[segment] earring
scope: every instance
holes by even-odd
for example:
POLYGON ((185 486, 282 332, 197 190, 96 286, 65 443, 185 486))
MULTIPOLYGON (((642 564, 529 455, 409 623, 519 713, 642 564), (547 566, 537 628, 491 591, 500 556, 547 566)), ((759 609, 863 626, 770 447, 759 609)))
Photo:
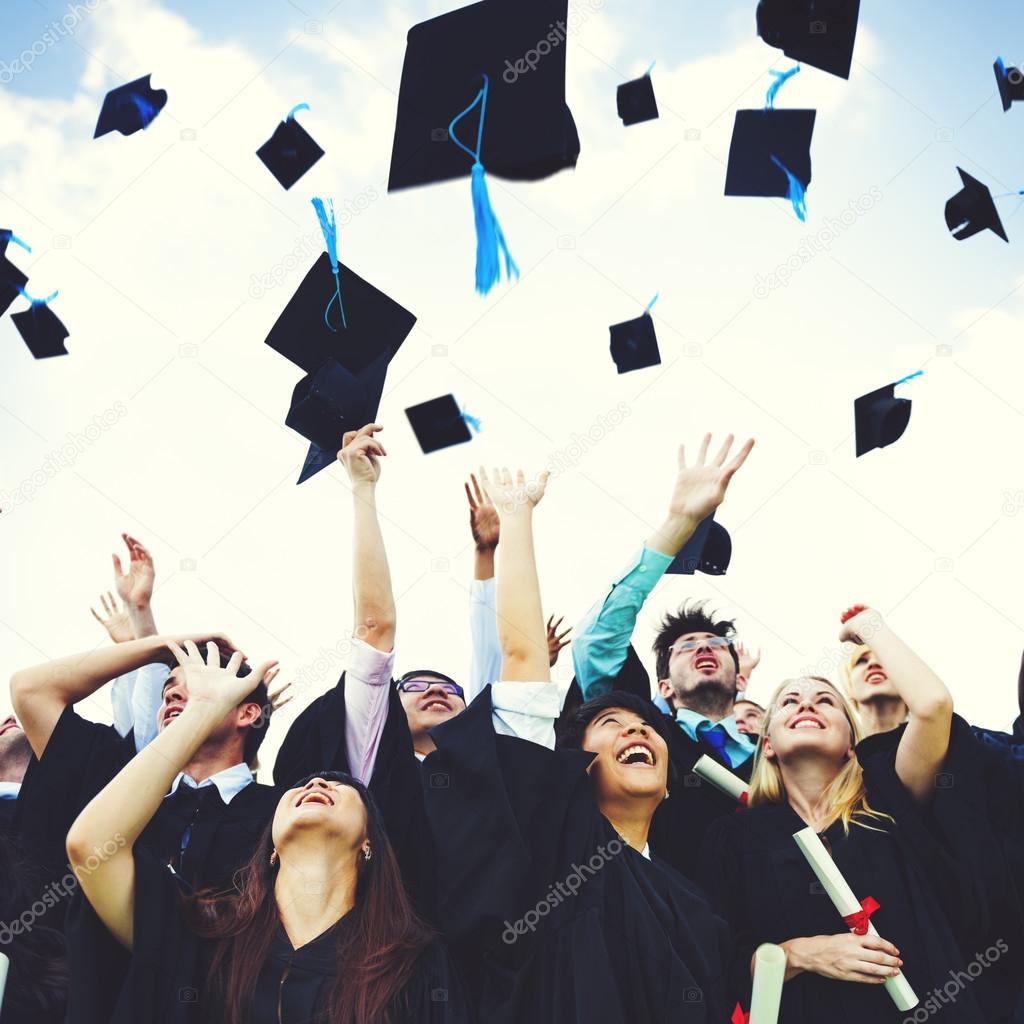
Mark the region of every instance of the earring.
POLYGON ((363 847, 363 855, 364 861, 370 861, 372 856, 372 852, 368 843, 367 845, 363 847))
POLYGON ((278 865, 279 860, 279 856, 276 847, 272 852, 270 858, 269 863, 272 868, 278 865))
POLYGON ((666 788, 666 790, 663 797, 663 801, 669 799, 670 795, 669 791, 666 788))

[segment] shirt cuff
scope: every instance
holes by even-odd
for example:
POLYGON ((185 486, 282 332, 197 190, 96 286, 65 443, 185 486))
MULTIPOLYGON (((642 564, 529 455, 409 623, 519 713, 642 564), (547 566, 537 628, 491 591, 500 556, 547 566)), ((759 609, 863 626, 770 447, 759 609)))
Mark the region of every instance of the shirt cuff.
POLYGON ((470 594, 471 603, 478 604, 483 604, 492 608, 495 606, 496 589, 496 579, 493 577, 485 580, 475 579, 471 581, 470 594))
POLYGON ((624 586, 649 596, 674 559, 666 554, 649 549, 644 545, 625 570, 614 582, 613 586, 624 586))
POLYGON ((356 677, 359 681, 372 686, 383 686, 388 684, 392 677, 396 652, 382 652, 354 636, 352 642, 352 651, 348 661, 347 674, 356 677))

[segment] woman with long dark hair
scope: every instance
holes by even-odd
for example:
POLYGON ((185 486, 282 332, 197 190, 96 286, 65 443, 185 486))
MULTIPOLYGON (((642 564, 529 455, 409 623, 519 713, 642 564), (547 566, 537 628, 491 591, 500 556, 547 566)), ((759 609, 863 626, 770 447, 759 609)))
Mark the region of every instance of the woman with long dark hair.
MULTIPOLYGON (((128 978, 108 1015, 113 1024, 168 1024, 187 1020, 231 1024, 461 1024, 467 1017, 460 987, 435 936, 413 913, 378 812, 364 786, 340 772, 312 776, 287 789, 251 858, 225 893, 186 893, 167 867, 134 844, 177 773, 241 694, 252 690, 253 678, 238 679, 239 654, 222 670, 215 649, 206 663, 190 641, 187 652, 170 645, 185 672, 188 699, 179 717, 121 771, 78 817, 68 836, 68 852, 92 912, 131 955, 128 978)), ((107 1019, 107 1011, 76 1003, 73 978, 70 1022, 92 1024, 107 1019)), ((273 670, 273 662, 257 669, 257 682, 273 670)))

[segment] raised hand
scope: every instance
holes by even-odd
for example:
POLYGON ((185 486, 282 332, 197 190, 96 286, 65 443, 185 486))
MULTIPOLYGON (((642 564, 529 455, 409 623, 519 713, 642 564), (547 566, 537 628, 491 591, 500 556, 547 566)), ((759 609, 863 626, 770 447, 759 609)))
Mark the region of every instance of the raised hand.
POLYGON ((879 632, 882 626, 882 618, 879 612, 862 604, 858 604, 851 607, 845 611, 841 617, 841 626, 839 638, 842 643, 847 641, 857 644, 865 644, 870 642, 872 636, 879 632))
POLYGON ((738 674, 749 680, 750 675, 760 662, 761 656, 761 652, 759 648, 755 653, 748 651, 742 642, 736 642, 734 645, 739 661, 739 667, 738 674))
POLYGON ((565 616, 560 617, 557 622, 553 622, 553 614, 547 621, 546 627, 549 656, 549 667, 553 667, 556 663, 560 652, 563 647, 568 645, 571 641, 564 639, 574 627, 567 627, 563 632, 557 633, 565 616))
POLYGON ((754 444, 753 439, 749 439, 730 462, 725 463, 734 439, 732 434, 728 435, 714 458, 708 463, 707 455, 711 440, 710 432, 704 437, 695 462, 691 467, 686 465, 685 446, 680 445, 678 455, 678 471, 669 506, 670 517, 699 523, 718 508, 724 499, 727 488, 734 474, 744 463, 754 444))
POLYGON ((386 456, 386 452, 374 435, 384 429, 380 424, 372 423, 357 430, 345 433, 342 447, 337 454, 337 458, 345 468, 353 485, 375 485, 380 478, 381 470, 380 458, 386 456))
POLYGON ((104 628, 114 643, 121 643, 135 639, 131 619, 125 606, 118 608, 116 599, 109 592, 105 595, 101 595, 102 617, 93 607, 89 607, 93 616, 104 628))
POLYGON ((471 473, 472 491, 469 483, 464 484, 470 510, 470 529, 478 551, 493 551, 499 542, 500 528, 500 518, 494 505, 482 490, 475 475, 471 473))
POLYGON ((225 714, 236 706, 262 682, 273 678, 276 672, 277 661, 264 662, 248 676, 240 677, 238 671, 244 659, 242 653, 236 650, 231 656, 226 667, 220 668, 220 653, 217 643, 211 640, 205 646, 205 658, 192 640, 185 640, 183 646, 171 639, 167 645, 179 665, 184 668, 185 682, 188 692, 188 707, 194 704, 210 706, 217 712, 225 714))
POLYGON ((153 559, 148 551, 137 539, 126 534, 121 534, 129 552, 129 564, 127 572, 123 572, 121 560, 116 553, 112 555, 115 583, 118 594, 129 610, 148 608, 152 597, 155 574, 153 559))
POLYGON ((493 477, 489 477, 485 469, 481 466, 479 473, 483 490, 503 520, 530 513, 543 497, 550 474, 546 470, 527 483, 523 470, 516 470, 515 479, 508 468, 494 468, 493 477))

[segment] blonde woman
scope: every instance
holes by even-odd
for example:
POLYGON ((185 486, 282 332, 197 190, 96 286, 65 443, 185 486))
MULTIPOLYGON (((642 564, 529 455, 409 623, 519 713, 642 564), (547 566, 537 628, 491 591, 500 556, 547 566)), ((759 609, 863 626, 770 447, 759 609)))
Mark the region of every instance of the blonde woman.
MULTIPOLYGON (((775 942, 787 950, 788 960, 781 1018, 787 1024, 819 1024, 822 1020, 895 1024, 904 1020, 881 985, 901 970, 924 1002, 966 963, 955 939, 961 928, 979 928, 953 863, 924 824, 949 755, 953 702, 943 682, 869 609, 862 607, 845 616, 841 639, 859 642, 866 632, 885 653, 890 684, 912 713, 896 744, 878 745, 866 757, 856 713, 843 692, 820 676, 787 680, 778 687, 770 700, 751 778, 748 811, 715 822, 704 843, 701 878, 718 910, 730 921, 737 943, 730 1000, 749 1001, 751 954, 761 942, 775 942), (791 836, 809 825, 818 833, 858 897, 873 897, 880 905, 872 920, 880 936, 852 934, 819 886, 791 836)), ((943 1024, 979 1024, 986 1020, 969 985, 942 1008, 943 1024)), ((940 790, 951 800, 963 797, 952 787, 940 790)))

